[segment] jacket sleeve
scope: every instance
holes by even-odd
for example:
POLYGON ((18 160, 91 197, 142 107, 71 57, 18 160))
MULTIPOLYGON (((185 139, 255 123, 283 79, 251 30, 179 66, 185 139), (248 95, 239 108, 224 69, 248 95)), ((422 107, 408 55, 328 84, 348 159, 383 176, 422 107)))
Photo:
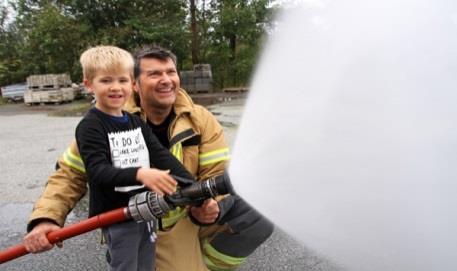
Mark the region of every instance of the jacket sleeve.
POLYGON ((49 177, 46 185, 42 194, 35 204, 27 226, 28 231, 32 230, 34 226, 43 220, 51 221, 63 227, 67 215, 74 207, 77 203, 85 194, 87 190, 87 178, 85 172, 84 166, 79 155, 78 148, 74 140, 64 153, 59 159, 57 165, 58 169, 49 177))
MULTIPOLYGON (((211 177, 222 175, 228 164, 230 157, 228 144, 225 138, 223 128, 211 112, 209 112, 206 108, 198 107, 201 115, 200 119, 199 127, 201 127, 200 133, 201 137, 201 142, 199 146, 199 153, 198 180, 205 180, 211 177)), ((225 214, 227 210, 221 200, 227 196, 217 196, 216 199, 218 202, 220 212, 218 217, 214 223, 206 224, 202 224, 192 216, 191 212, 188 213, 191 220, 194 224, 201 226, 207 226, 218 222, 225 214)))
POLYGON ((227 167, 230 157, 229 148, 225 138, 223 128, 211 112, 209 112, 206 108, 199 106, 198 109, 201 116, 199 125, 201 128, 200 135, 201 133, 201 142, 199 148, 199 153, 198 180, 204 180, 214 176, 221 175, 227 167))

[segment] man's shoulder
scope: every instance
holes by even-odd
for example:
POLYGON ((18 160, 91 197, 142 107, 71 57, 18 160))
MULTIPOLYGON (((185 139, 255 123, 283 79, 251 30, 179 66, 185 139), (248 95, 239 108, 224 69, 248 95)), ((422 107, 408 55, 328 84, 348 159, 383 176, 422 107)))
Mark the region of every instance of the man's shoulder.
POLYGON ((191 116, 195 118, 203 118, 205 119, 210 118, 214 118, 215 120, 215 116, 205 107, 201 105, 197 104, 195 104, 192 111, 191 112, 191 116))
POLYGON ((190 112, 190 117, 195 129, 203 136, 211 136, 215 133, 219 133, 222 128, 219 122, 215 116, 208 109, 203 106, 199 105, 195 105, 191 113, 190 112))

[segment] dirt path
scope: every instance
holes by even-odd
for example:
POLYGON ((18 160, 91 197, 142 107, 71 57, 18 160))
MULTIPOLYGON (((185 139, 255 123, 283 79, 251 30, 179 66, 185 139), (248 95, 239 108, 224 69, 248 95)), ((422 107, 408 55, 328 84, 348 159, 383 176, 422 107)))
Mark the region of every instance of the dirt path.
POLYGON ((82 104, 83 104, 88 102, 83 100, 79 100, 72 103, 68 103, 56 105, 52 104, 38 105, 28 106, 23 103, 11 103, 0 105, 0 116, 9 116, 23 114, 40 114, 68 110, 72 108, 82 104))

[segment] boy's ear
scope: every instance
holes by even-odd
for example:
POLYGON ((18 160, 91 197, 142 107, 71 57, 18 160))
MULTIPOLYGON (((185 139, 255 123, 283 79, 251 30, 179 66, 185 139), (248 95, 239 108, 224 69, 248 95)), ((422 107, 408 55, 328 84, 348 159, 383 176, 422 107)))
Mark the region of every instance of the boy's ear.
POLYGON ((87 79, 83 79, 83 82, 84 86, 88 92, 89 93, 93 93, 91 86, 91 81, 87 79))
POLYGON ((138 93, 138 85, 136 81, 137 80, 132 80, 132 84, 133 90, 134 92, 138 93))

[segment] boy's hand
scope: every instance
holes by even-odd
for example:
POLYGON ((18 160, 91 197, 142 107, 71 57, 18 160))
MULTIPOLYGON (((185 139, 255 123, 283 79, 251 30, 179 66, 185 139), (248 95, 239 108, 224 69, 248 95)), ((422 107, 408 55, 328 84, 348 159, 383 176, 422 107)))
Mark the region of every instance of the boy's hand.
MULTIPOLYGON (((35 226, 32 231, 25 236, 23 240, 23 243, 27 251, 33 253, 37 253, 49 250, 49 249, 53 248, 54 245, 50 243, 46 236, 48 232, 54 231, 60 229, 60 227, 50 222, 41 222, 35 226)), ((56 246, 62 247, 62 245, 59 241, 56 246)))
POLYGON ((169 174, 169 170, 164 171, 164 170, 153 169, 149 168, 140 168, 137 173, 137 180, 143 184, 148 188, 153 191, 154 191, 160 195, 167 194, 172 194, 176 189, 177 183, 169 174))

